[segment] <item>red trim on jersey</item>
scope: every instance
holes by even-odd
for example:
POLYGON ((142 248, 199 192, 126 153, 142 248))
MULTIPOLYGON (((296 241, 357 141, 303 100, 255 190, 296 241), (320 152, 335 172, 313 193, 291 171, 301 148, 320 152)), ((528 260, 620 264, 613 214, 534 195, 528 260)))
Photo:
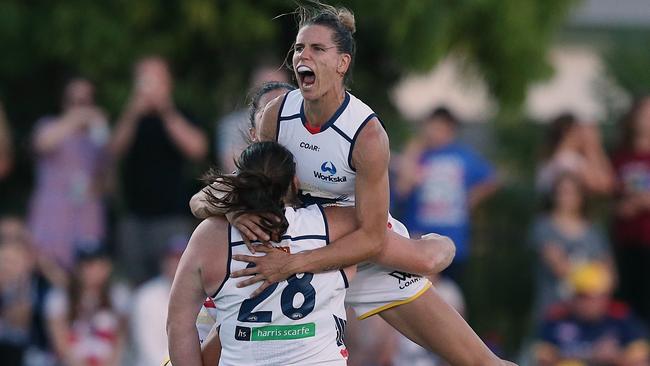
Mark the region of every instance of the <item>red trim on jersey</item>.
POLYGON ((304 125, 308 132, 309 132, 312 134, 317 134, 321 132, 321 127, 319 126, 313 126, 308 123, 310 122, 306 122, 304 125))
POLYGON ((203 306, 207 308, 216 308, 216 306, 211 298, 207 298, 204 302, 203 306))
POLYGON ((619 319, 623 319, 629 317, 630 313, 630 310, 628 305, 622 302, 616 301, 612 301, 609 306, 608 313, 608 314, 614 318, 619 319))

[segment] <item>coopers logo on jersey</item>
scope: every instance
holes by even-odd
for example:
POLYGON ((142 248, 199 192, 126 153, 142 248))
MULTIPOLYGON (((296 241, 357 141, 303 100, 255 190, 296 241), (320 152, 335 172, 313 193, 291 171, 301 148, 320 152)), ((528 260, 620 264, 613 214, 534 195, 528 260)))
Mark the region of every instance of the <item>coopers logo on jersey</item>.
POLYGON ((330 161, 326 161, 321 164, 320 171, 314 171, 314 177, 326 182, 337 183, 347 182, 347 176, 335 176, 337 172, 336 166, 330 161))

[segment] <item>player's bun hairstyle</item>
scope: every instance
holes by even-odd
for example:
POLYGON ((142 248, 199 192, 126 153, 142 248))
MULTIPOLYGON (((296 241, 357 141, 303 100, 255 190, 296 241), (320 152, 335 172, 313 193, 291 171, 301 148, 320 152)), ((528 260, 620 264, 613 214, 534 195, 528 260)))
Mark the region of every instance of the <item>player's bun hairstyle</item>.
POLYGON ((310 1, 308 4, 300 6, 296 11, 298 19, 299 29, 309 25, 319 25, 327 27, 333 31, 333 41, 336 46, 339 53, 348 53, 352 59, 344 80, 346 84, 350 81, 356 53, 356 43, 353 36, 356 30, 354 14, 348 9, 344 7, 336 7, 316 1, 310 1))
POLYGON ((256 124, 255 117, 260 108, 265 106, 260 106, 260 101, 265 94, 275 91, 283 89, 287 91, 291 91, 297 89, 293 85, 283 82, 271 81, 263 84, 259 87, 253 90, 250 100, 249 109, 249 122, 251 128, 256 128, 256 124))
POLYGON ((284 199, 290 192, 293 187, 292 183, 296 170, 293 154, 283 146, 275 142, 254 142, 244 150, 236 163, 237 171, 236 175, 226 175, 211 169, 203 178, 204 182, 209 183, 211 188, 225 194, 219 198, 208 190, 204 190, 207 194, 207 202, 212 205, 229 213, 234 212, 236 216, 246 213, 251 213, 269 216, 269 219, 263 219, 261 225, 271 236, 276 241, 285 233, 288 227, 288 223, 284 214, 284 199), (221 184, 210 184, 218 181, 221 184))

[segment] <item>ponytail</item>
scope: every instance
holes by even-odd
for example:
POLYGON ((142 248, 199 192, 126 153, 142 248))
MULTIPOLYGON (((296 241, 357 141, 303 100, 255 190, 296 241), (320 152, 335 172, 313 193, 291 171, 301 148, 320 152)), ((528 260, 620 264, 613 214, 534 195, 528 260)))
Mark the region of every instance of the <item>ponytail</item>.
POLYGON ((292 154, 284 147, 274 142, 259 142, 250 145, 241 155, 236 164, 238 171, 236 175, 227 175, 212 169, 204 175, 203 180, 210 185, 211 189, 206 190, 208 204, 227 213, 235 213, 235 217, 245 213, 259 214, 263 217, 261 225, 273 238, 278 238, 284 234, 289 226, 284 214, 285 198, 292 196, 290 191, 295 173, 295 164, 292 154))

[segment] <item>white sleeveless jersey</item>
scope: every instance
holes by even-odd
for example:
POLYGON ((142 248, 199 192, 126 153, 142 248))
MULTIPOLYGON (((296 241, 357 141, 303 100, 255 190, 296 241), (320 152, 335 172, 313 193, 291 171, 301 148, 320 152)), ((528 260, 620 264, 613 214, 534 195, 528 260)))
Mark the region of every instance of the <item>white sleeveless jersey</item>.
MULTIPOLYGON (((346 365, 347 350, 343 342, 344 329, 346 320, 344 303, 347 281, 342 270, 316 274, 306 273, 292 276, 287 280, 271 286, 255 298, 248 299, 257 286, 237 288, 236 284, 246 278, 230 278, 229 273, 246 268, 247 263, 231 260, 233 254, 251 255, 237 230, 230 227, 230 249, 228 265, 229 272, 223 285, 212 297, 217 309, 217 322, 220 326, 219 333, 222 346, 220 365, 236 366, 275 365, 346 365)), ((290 226, 280 242, 273 245, 291 253, 314 249, 328 245, 327 221, 320 206, 313 205, 306 208, 297 209, 287 208, 285 214, 290 226)))
POLYGON ((359 133, 362 129, 375 115, 372 109, 351 94, 346 92, 344 101, 332 118, 321 127, 320 132, 313 133, 308 130, 304 109, 303 97, 299 89, 286 94, 282 103, 278 117, 276 140, 291 151, 296 157, 297 176, 300 182, 301 194, 324 199, 319 202, 336 201, 337 205, 348 206, 353 206, 355 202, 355 181, 356 173, 351 162, 353 149, 359 133))

